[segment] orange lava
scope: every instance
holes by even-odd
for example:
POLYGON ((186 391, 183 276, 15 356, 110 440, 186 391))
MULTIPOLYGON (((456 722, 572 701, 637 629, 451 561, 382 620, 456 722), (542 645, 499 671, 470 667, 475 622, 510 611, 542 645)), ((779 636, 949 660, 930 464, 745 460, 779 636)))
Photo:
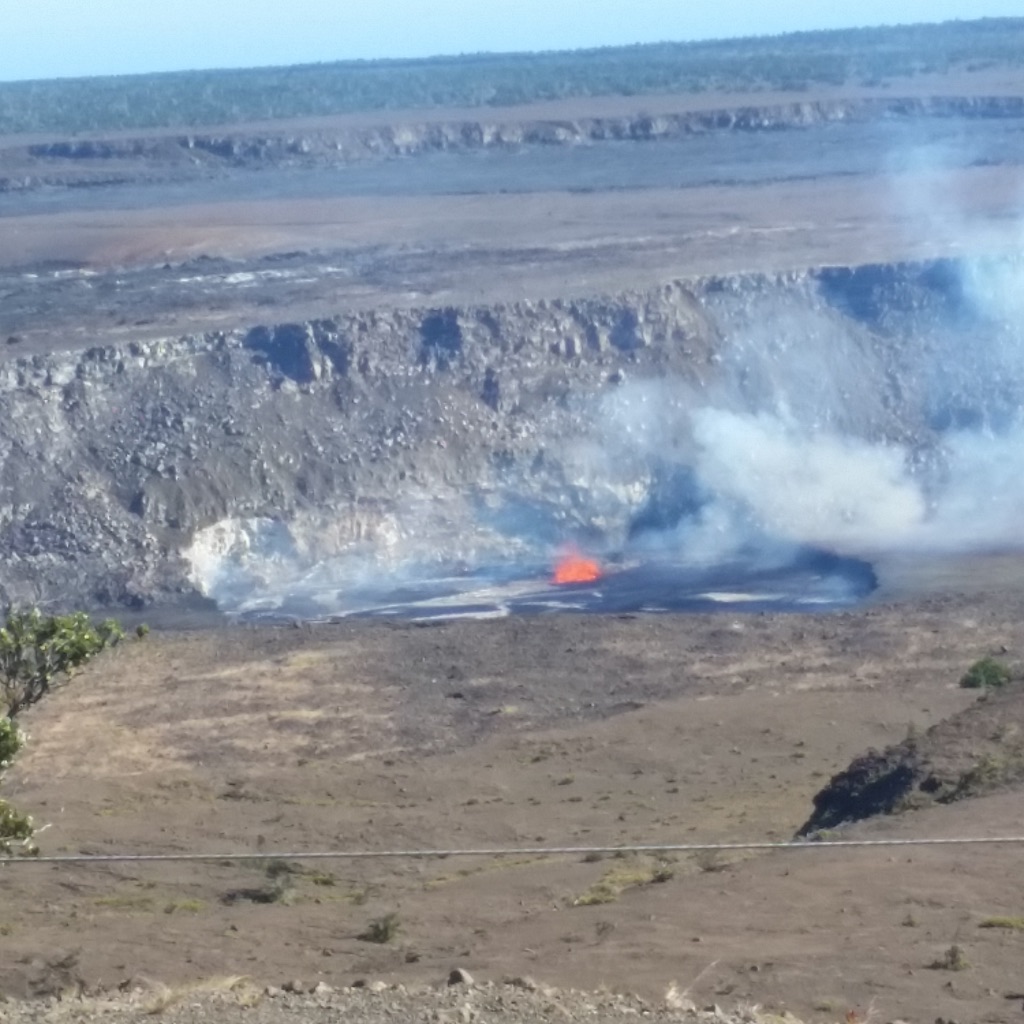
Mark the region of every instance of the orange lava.
POLYGON ((560 585, 594 582, 600 578, 602 574, 599 564, 595 560, 587 558, 575 551, 569 551, 560 558, 555 567, 553 575, 553 583, 560 585))

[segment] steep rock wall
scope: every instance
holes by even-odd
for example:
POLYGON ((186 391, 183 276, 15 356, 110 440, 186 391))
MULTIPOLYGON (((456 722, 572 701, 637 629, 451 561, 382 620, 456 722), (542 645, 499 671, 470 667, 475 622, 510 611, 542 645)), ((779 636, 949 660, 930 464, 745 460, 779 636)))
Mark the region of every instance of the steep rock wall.
MULTIPOLYGON (((630 528, 602 505, 592 479, 573 460, 574 445, 609 443, 603 397, 634 381, 661 381, 685 402, 710 401, 773 410, 781 399, 831 429, 928 445, 930 395, 909 367, 916 346, 935 347, 949 330, 949 283, 930 265, 679 282, 621 295, 464 308, 357 311, 315 321, 0 361, 0 598, 137 605, 188 595, 193 587, 182 553, 199 530, 234 516, 282 521, 327 512, 336 547, 370 536, 383 516, 413 497, 457 528, 459 509, 517 492, 547 507, 550 521, 607 532, 630 528), (791 379, 794 349, 809 380, 791 379)), ((686 434, 668 425, 656 461, 647 449, 618 468, 636 511, 655 501, 666 468, 687 464, 686 434)))

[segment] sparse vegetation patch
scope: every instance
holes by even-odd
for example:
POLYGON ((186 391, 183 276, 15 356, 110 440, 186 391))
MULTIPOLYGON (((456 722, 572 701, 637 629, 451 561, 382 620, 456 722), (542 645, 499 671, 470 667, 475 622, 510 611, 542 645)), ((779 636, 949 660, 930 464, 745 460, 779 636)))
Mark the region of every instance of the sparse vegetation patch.
POLYGON ((991 657, 985 657, 973 663, 960 680, 960 687, 974 689, 983 689, 998 688, 1006 685, 1011 679, 1010 670, 1002 663, 991 657))
POLYGON ((365 930, 356 937, 362 941, 379 944, 387 944, 396 937, 400 929, 400 922, 397 913, 391 912, 370 921, 365 930))
POLYGON ((667 882, 675 875, 671 865, 663 860, 651 862, 631 859, 608 869, 597 882, 572 901, 572 905, 577 907, 599 905, 615 902, 627 889, 667 882))
POLYGON ((1017 917, 995 916, 980 922, 979 927, 986 929, 1000 929, 1024 932, 1024 917, 1017 917))
POLYGON ((929 970, 963 971, 969 968, 970 964, 961 946, 954 943, 943 952, 942 956, 929 964, 929 970))

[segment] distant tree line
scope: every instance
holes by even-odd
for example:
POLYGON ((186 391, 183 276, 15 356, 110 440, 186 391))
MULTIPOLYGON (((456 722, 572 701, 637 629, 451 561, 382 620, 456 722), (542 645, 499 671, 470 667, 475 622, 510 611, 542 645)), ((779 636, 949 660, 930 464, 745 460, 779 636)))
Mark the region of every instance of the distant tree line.
POLYGON ((485 54, 415 60, 352 61, 301 66, 0 83, 0 134, 27 132, 57 133, 206 126, 238 122, 405 108, 492 107, 574 97, 750 90, 805 90, 818 85, 860 84, 881 85, 898 76, 1024 65, 1024 18, 995 18, 964 22, 812 32, 726 40, 655 44, 535 54, 485 54))

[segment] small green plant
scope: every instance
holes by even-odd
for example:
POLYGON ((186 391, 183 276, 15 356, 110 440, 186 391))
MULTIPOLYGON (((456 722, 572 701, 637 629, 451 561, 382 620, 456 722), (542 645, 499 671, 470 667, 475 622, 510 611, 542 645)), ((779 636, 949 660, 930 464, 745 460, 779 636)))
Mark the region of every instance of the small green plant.
POLYGON ((609 882, 602 880, 592 886, 572 901, 572 906, 577 907, 596 906, 616 902, 622 890, 609 882))
POLYGON ((136 626, 135 631, 136 637, 141 640, 149 634, 151 628, 145 623, 141 623, 136 626))
POLYGON ((335 876, 331 873, 318 870, 312 870, 307 872, 307 876, 313 885, 323 887, 334 887, 337 883, 335 876))
POLYGON ((106 620, 96 626, 83 611, 65 615, 45 616, 36 608, 18 610, 8 606, 0 633, 0 697, 6 705, 6 715, 13 719, 23 710, 41 699, 65 677, 105 648, 123 639, 123 631, 115 620, 106 620))
POLYGON ((720 850, 710 849, 696 851, 692 856, 692 860, 702 873, 717 873, 728 870, 731 866, 720 850))
POLYGON ((221 902, 230 905, 245 902, 259 904, 278 904, 289 905, 295 898, 295 877, 301 872, 297 867, 282 859, 274 858, 261 862, 266 881, 263 885, 234 889, 221 896, 221 902))
MULTIPOLYGON (((35 830, 30 816, 22 814, 4 800, 0 800, 0 856, 11 856, 15 854, 32 855, 38 852, 33 842, 35 830)), ((0 773, 9 766, 24 743, 24 734, 10 718, 4 716, 0 721, 0 773)))
POLYGON ((952 793, 952 798, 956 799, 991 790, 1000 784, 1006 777, 1010 769, 1005 759, 989 754, 982 757, 970 768, 961 774, 952 793))
POLYGON ((917 790, 911 790, 898 799, 893 808, 893 813, 898 814, 922 810, 934 804, 934 795, 917 790))
POLYGON ((998 916, 989 918, 980 922, 979 927, 987 929, 1002 929, 1014 931, 1024 931, 1024 917, 1010 917, 998 916))
POLYGON ((35 831, 32 818, 19 812, 4 800, 0 800, 0 856, 25 855, 35 855, 38 851, 33 842, 35 831))
POLYGON ((386 944, 393 940, 397 935, 401 927, 397 913, 393 912, 371 920, 365 930, 357 936, 358 940, 379 944, 386 944))
POLYGON ((181 899, 167 903, 163 908, 164 914, 172 914, 181 912, 195 914, 199 913, 204 909, 205 905, 204 901, 193 898, 191 899, 181 899))
POLYGON ((944 951, 942 956, 928 965, 929 968, 934 970, 961 971, 968 969, 970 964, 966 957, 962 948, 955 943, 944 951))
POLYGON ((24 742, 24 735, 9 717, 0 718, 0 770, 7 769, 24 742))
POLYGON ((623 892, 629 889, 668 882, 674 875, 674 869, 662 859, 652 864, 630 859, 628 863, 612 865, 597 882, 572 901, 572 906, 579 907, 600 905, 615 902, 623 892))
POLYGON ((959 681, 962 688, 979 689, 985 689, 1000 688, 1010 682, 1011 676, 1010 670, 1002 663, 991 657, 985 657, 973 663, 959 681))
POLYGON ((116 894, 98 898, 94 901, 96 906, 106 909, 133 911, 152 911, 154 907, 153 897, 135 893, 127 893, 125 894, 116 894))
POLYGON ((265 862, 264 870, 268 879, 275 880, 300 873, 300 869, 283 859, 279 858, 271 858, 265 862))
POLYGON ((298 868, 284 860, 275 858, 268 861, 265 868, 265 872, 268 882, 263 891, 263 898, 256 902, 273 903, 288 903, 292 901, 295 882, 295 876, 300 873, 298 868))

